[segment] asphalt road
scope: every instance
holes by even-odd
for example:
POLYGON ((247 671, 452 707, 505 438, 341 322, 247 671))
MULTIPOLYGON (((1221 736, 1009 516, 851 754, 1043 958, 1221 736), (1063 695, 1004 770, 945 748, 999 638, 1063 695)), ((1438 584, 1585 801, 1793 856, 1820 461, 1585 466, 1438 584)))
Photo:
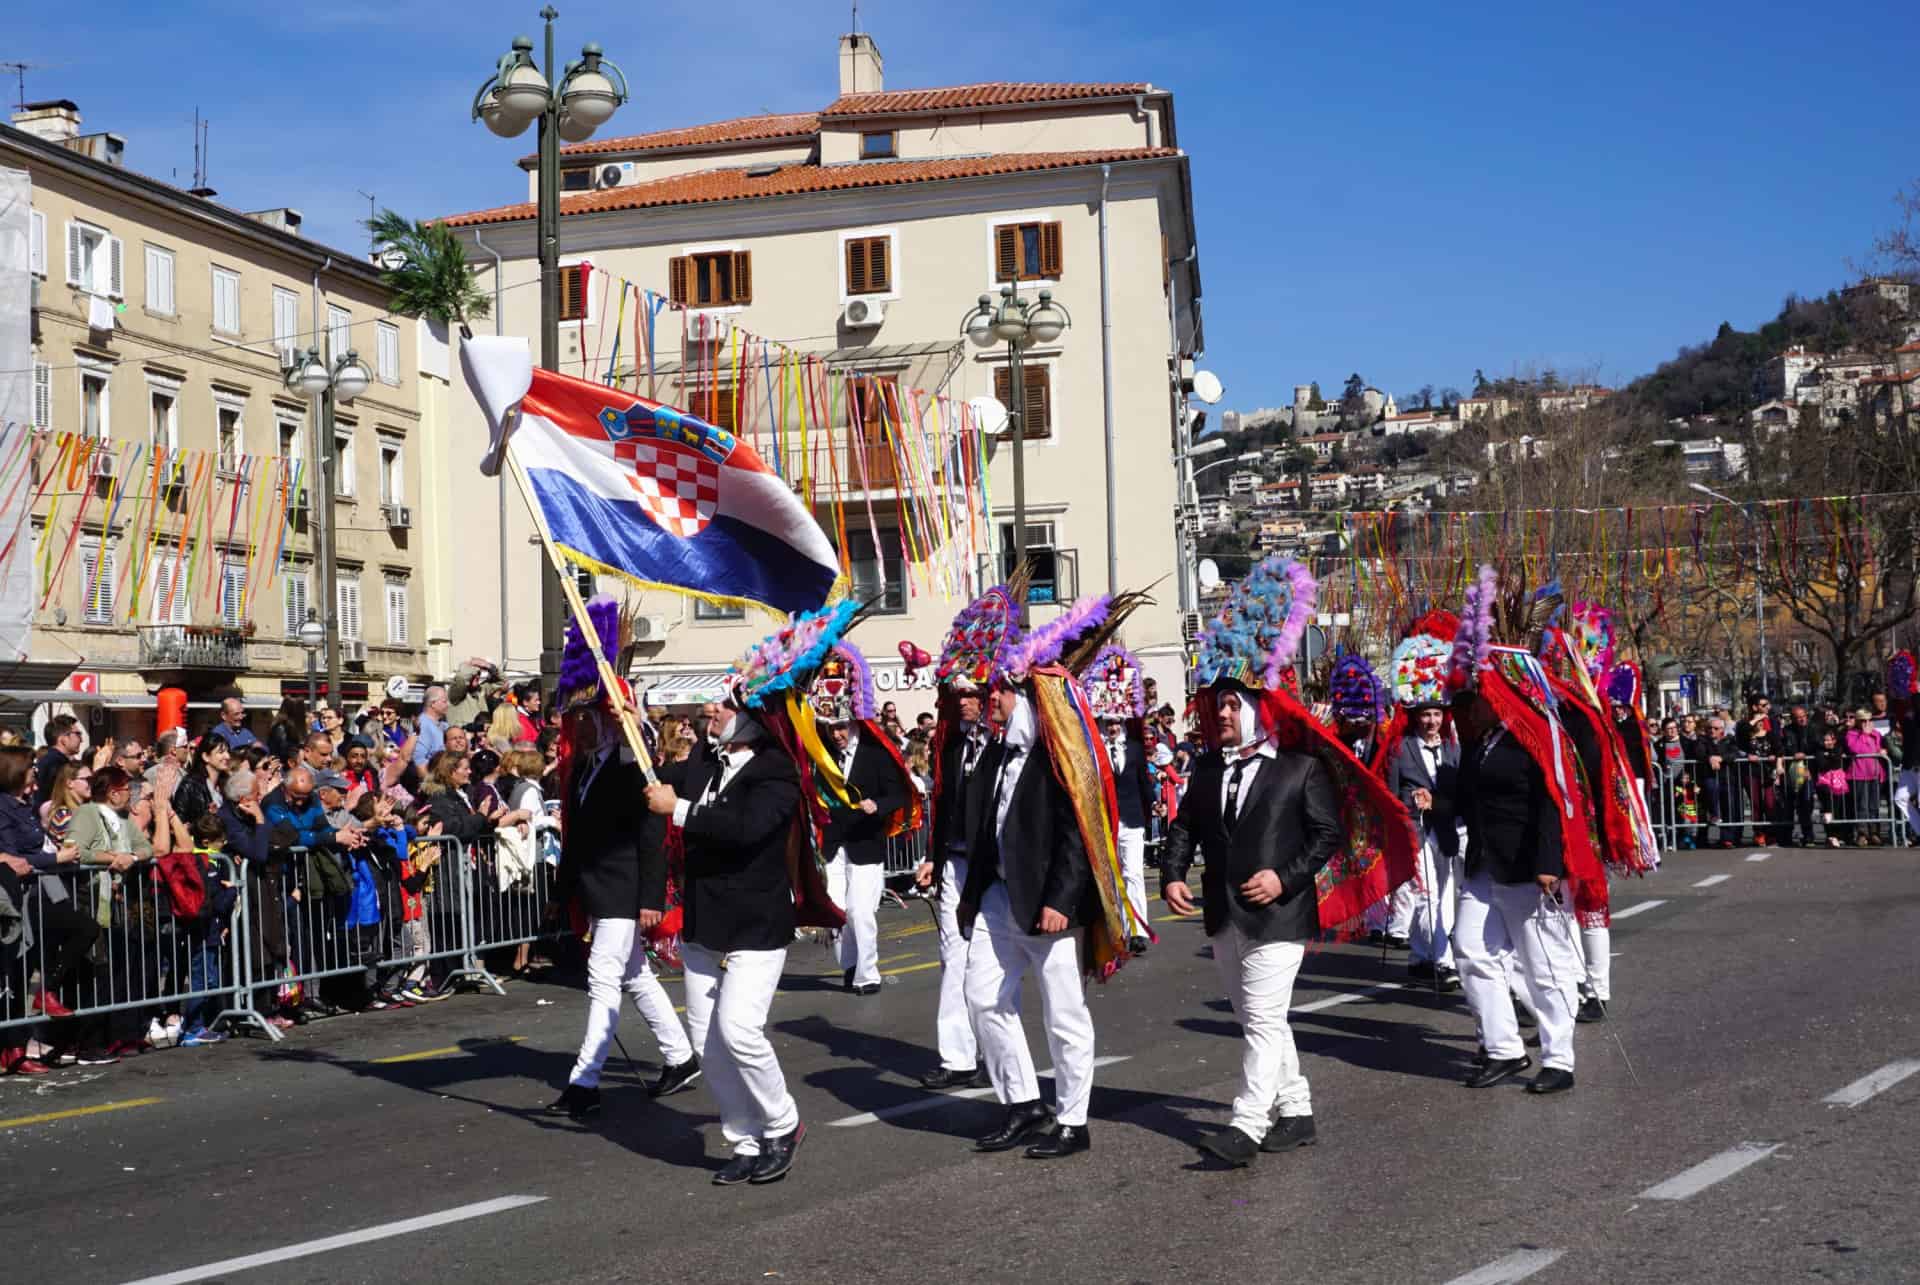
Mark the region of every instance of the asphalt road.
POLYGON ((255 1039, 34 1080, 0 1078, 0 1233, 12 1279, 69 1282, 230 1281, 1153 1282, 1191 1279, 1470 1282, 1920 1281, 1920 1212, 1913 1195, 1920 1144, 1919 853, 1744 850, 1674 854, 1660 874, 1615 889, 1615 931, 1614 1004, 1608 1023, 1578 1028, 1578 1088, 1556 1099, 1459 1087, 1475 1042, 1463 1003, 1405 988, 1404 957, 1349 945, 1311 954, 1296 992, 1295 1027, 1315 1096, 1320 1145, 1228 1172, 1203 1167, 1192 1141, 1226 1120, 1240 1053, 1197 923, 1162 922, 1162 945, 1090 995, 1099 1038, 1091 1155, 1054 1163, 972 1154, 966 1140, 998 1119, 992 1102, 934 1098, 913 1082, 931 1062, 935 944, 924 909, 882 912, 884 992, 853 998, 819 947, 795 948, 773 1014, 775 1043, 810 1132, 793 1176, 776 1186, 714 1189, 707 1180, 722 1154, 710 1098, 701 1088, 655 1104, 642 1091, 655 1051, 637 1018, 622 1028, 640 1068, 611 1063, 604 1117, 590 1129, 540 1114, 572 1061, 583 997, 559 985, 515 983, 509 994, 315 1023, 273 1048, 255 1039))

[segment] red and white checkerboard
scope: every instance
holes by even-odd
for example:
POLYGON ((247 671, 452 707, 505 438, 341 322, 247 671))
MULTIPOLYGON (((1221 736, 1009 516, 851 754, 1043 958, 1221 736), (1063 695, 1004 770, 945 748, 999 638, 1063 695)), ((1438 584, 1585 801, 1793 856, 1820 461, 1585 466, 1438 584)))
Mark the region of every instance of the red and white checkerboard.
POLYGON ((616 443, 615 458, 633 463, 634 473, 628 477, 643 508, 666 530, 682 538, 691 538, 705 528, 717 508, 719 485, 718 465, 700 452, 657 440, 616 443))

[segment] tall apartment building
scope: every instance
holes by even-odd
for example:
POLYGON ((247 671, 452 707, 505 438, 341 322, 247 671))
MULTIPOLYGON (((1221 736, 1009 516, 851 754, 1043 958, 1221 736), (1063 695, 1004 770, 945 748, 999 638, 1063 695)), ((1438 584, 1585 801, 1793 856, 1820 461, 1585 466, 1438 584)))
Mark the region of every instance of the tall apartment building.
POLYGON ((0 720, 21 723, 44 701, 67 701, 92 722, 92 734, 151 738, 157 690, 183 688, 194 727, 210 721, 219 697, 236 693, 257 709, 276 706, 283 691, 305 693, 306 653, 291 639, 316 602, 314 408, 283 385, 283 367, 296 349, 357 350, 373 379, 365 392, 336 418, 338 615, 347 697, 424 668, 419 535, 407 525, 418 504, 417 326, 388 314, 387 298, 364 254, 316 244, 300 235, 298 211, 241 212, 128 169, 117 135, 83 135, 74 103, 30 104, 0 130, 0 166, 30 176, 34 426, 102 441, 101 456, 126 457, 131 442, 205 453, 222 480, 236 476, 245 457, 291 456, 309 461, 307 496, 296 496, 271 587, 251 593, 247 569, 266 586, 261 550, 243 547, 268 499, 237 483, 218 494, 239 499, 198 531, 202 545, 181 544, 181 514, 196 501, 184 487, 163 494, 170 519, 134 537, 141 477, 121 479, 122 504, 108 504, 115 482, 106 475, 52 479, 31 516, 35 611, 30 656, 0 659, 0 720), (145 571, 143 593, 134 598, 130 562, 145 571), (48 541, 59 542, 47 567, 39 559, 48 541))
MULTIPOLYGON (((1033 610, 1037 620, 1077 594, 1108 589, 1110 557, 1118 588, 1158 585, 1159 606, 1133 617, 1126 640, 1174 691, 1183 665, 1174 573, 1176 382, 1203 340, 1188 158, 1176 141, 1172 94, 1144 83, 978 85, 889 91, 870 35, 841 39, 841 94, 818 111, 743 118, 563 147, 561 259, 661 291, 722 336, 733 325, 817 356, 833 369, 966 398, 1007 395, 1004 348, 971 348, 958 327, 978 297, 1015 282, 1029 300, 1044 287, 1070 310, 1075 324, 1056 342, 1031 350, 1025 372, 1027 543, 1043 568, 1033 610)), ((843 466, 847 555, 856 594, 886 592, 862 636, 886 693, 900 683, 897 640, 935 648, 960 601, 905 587, 894 478, 848 478, 843 466)), ((655 616, 637 668, 658 701, 698 697, 770 622, 657 593, 641 605, 655 616)), ((492 524, 493 490, 468 463, 453 479, 462 525, 476 548, 502 547, 510 577, 509 665, 531 667, 539 655, 536 568, 521 503, 513 499, 505 540, 492 524)), ((537 268, 533 203, 451 216, 484 271, 500 256, 506 334, 538 335, 537 268)), ((618 337, 628 355, 614 376, 631 378, 634 316, 606 305, 591 273, 561 329, 562 371, 602 379, 618 337)), ((708 361, 699 378, 722 395, 681 387, 680 317, 663 313, 655 373, 659 398, 724 416, 733 372, 708 361)), ((484 567, 456 586, 455 651, 484 650, 499 625, 501 594, 484 567)), ((996 441, 990 471, 992 522, 1002 553, 1012 546, 1012 476, 1009 443, 996 441)), ((454 440, 485 442, 476 407, 456 394, 454 440)), ((851 430, 857 407, 830 427, 842 450, 851 430)), ((751 438, 756 426, 721 422, 751 438)))

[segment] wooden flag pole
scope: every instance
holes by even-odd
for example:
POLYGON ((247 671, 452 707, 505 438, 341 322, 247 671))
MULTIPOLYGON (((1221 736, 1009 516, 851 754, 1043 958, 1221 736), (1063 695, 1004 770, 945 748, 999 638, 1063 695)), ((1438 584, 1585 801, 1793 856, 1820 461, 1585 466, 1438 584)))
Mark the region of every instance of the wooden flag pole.
POLYGON ((652 761, 633 716, 632 707, 620 697, 616 676, 602 648, 598 633, 581 598, 571 570, 555 548, 543 514, 534 497, 530 483, 516 457, 509 438, 502 451, 535 526, 539 542, 556 574, 577 625, 592 651, 608 701, 618 718, 627 742, 649 784, 659 784, 652 761))

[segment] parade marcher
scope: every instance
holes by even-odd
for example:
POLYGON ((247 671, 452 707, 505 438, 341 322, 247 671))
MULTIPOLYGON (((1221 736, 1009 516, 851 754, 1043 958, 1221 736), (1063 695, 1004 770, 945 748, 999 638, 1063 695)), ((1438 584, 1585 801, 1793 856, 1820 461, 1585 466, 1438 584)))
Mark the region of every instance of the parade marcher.
POLYGON ((766 1030, 768 1015, 797 926, 841 927, 845 921, 827 898, 813 853, 814 789, 845 790, 815 773, 833 771, 804 700, 805 686, 856 614, 855 604, 846 603, 800 616, 754 648, 733 668, 730 698, 708 730, 723 747, 710 761, 686 760, 684 775, 646 787, 647 806, 678 829, 685 853, 681 941, 689 1029, 733 1155, 712 1177, 716 1185, 777 1182, 788 1174, 806 1132, 766 1030))
POLYGON ((1554 697, 1540 662, 1525 649, 1495 645, 1493 616, 1499 583, 1491 567, 1483 567, 1460 618, 1448 672, 1453 718, 1462 740, 1457 796, 1469 840, 1453 942, 1466 996, 1475 1017, 1485 1060, 1464 1083, 1471 1088, 1488 1088, 1530 1068, 1509 988, 1509 968, 1516 967, 1540 1032, 1543 1069, 1527 1086, 1536 1095, 1564 1091, 1574 1086, 1574 1008, 1580 967, 1575 935, 1561 900, 1562 885, 1605 879, 1589 835, 1589 814, 1575 747, 1555 712, 1554 697))
MULTIPOLYGON (((557 874, 556 909, 576 903, 589 924, 588 982, 589 1012, 582 1044, 564 1090, 548 1111, 582 1119, 601 1110, 600 1071, 617 1034, 624 992, 656 1038, 662 1060, 660 1075, 647 1087, 650 1097, 665 1096, 690 1086, 701 1074, 701 1063, 650 960, 648 939, 660 930, 669 906, 665 826, 646 812, 643 773, 624 737, 613 702, 632 703, 629 691, 605 691, 594 659, 575 622, 570 622, 555 701, 565 713, 570 752, 566 761, 561 855, 557 874)), ((622 613, 614 600, 597 598, 586 604, 606 657, 622 659, 622 613)))
POLYGON ((1142 955, 1156 938, 1152 931, 1145 889, 1145 855, 1148 824, 1154 815, 1156 799, 1143 731, 1147 705, 1138 660, 1122 647, 1111 646, 1100 651, 1082 676, 1082 683, 1098 719, 1112 771, 1117 805, 1117 840, 1128 901, 1140 931, 1128 943, 1130 954, 1142 955))
POLYGON ((994 714, 1005 731, 992 770, 990 797, 969 850, 970 862, 956 918, 969 939, 965 992, 990 1078, 1007 1114, 999 1127, 976 1140, 976 1150, 998 1153, 1025 1144, 1028 1158, 1059 1158, 1090 1150, 1087 1116, 1094 1066, 1094 1030, 1083 989, 1083 972, 1108 977, 1128 956, 1127 943, 1136 932, 1119 865, 1111 782, 1088 702, 1073 673, 1083 668, 1141 599, 1134 595, 1086 599, 1022 638, 1015 624, 1024 584, 992 588, 957 617, 940 673, 986 671, 992 678, 994 714), (1032 972, 1042 999, 1047 1044, 1055 1069, 1058 1101, 1052 1110, 1042 1100, 1020 1013, 1023 980, 1032 972))
POLYGON ((1245 1035, 1241 1083, 1228 1127, 1201 1140, 1200 1149, 1233 1166, 1248 1165, 1261 1151, 1278 1152, 1317 1142, 1311 1097, 1286 1016, 1307 941, 1323 931, 1348 932, 1364 910, 1412 874, 1415 843, 1408 814, 1338 736, 1326 730, 1291 692, 1292 663, 1313 613, 1318 588, 1305 566, 1271 557, 1231 590, 1219 617, 1202 633, 1195 671, 1195 704, 1209 749, 1198 758, 1181 810, 1169 828, 1161 896, 1176 914, 1195 909, 1187 876, 1196 856, 1203 856, 1204 925, 1220 977, 1245 1035))
POLYGON ((1896 828, 1904 821, 1916 839, 1920 839, 1920 669, 1912 652, 1900 651, 1889 661, 1887 689, 1890 719, 1901 737, 1901 762, 1894 795, 1893 823, 1896 828))
POLYGON ((869 996, 879 992, 877 907, 883 890, 888 837, 916 828, 920 802, 897 744, 875 723, 872 679, 864 657, 850 642, 836 644, 811 686, 813 711, 824 726, 854 806, 834 811, 822 837, 821 850, 829 857, 826 873, 828 891, 846 917, 846 926, 838 935, 838 957, 843 969, 843 988, 856 995, 869 996))
POLYGON ((1433 612, 1415 624, 1392 654, 1392 694, 1410 725, 1388 765, 1388 783, 1413 815, 1421 838, 1419 878, 1402 886, 1414 904, 1409 934, 1411 976, 1451 990, 1460 986, 1451 940, 1455 920, 1460 852, 1460 828, 1455 797, 1460 763, 1458 742, 1450 736, 1446 716, 1446 667, 1458 621, 1448 612, 1433 612))
MULTIPOLYGON (((1373 670, 1360 653, 1344 650, 1335 660, 1329 672, 1327 711, 1337 736, 1359 762, 1385 780, 1404 733, 1404 718, 1396 709, 1394 717, 1383 724, 1380 717, 1382 691, 1373 670)), ((1397 950, 1409 950, 1415 904, 1413 880, 1400 884, 1384 902, 1369 909, 1371 940, 1397 950)))

